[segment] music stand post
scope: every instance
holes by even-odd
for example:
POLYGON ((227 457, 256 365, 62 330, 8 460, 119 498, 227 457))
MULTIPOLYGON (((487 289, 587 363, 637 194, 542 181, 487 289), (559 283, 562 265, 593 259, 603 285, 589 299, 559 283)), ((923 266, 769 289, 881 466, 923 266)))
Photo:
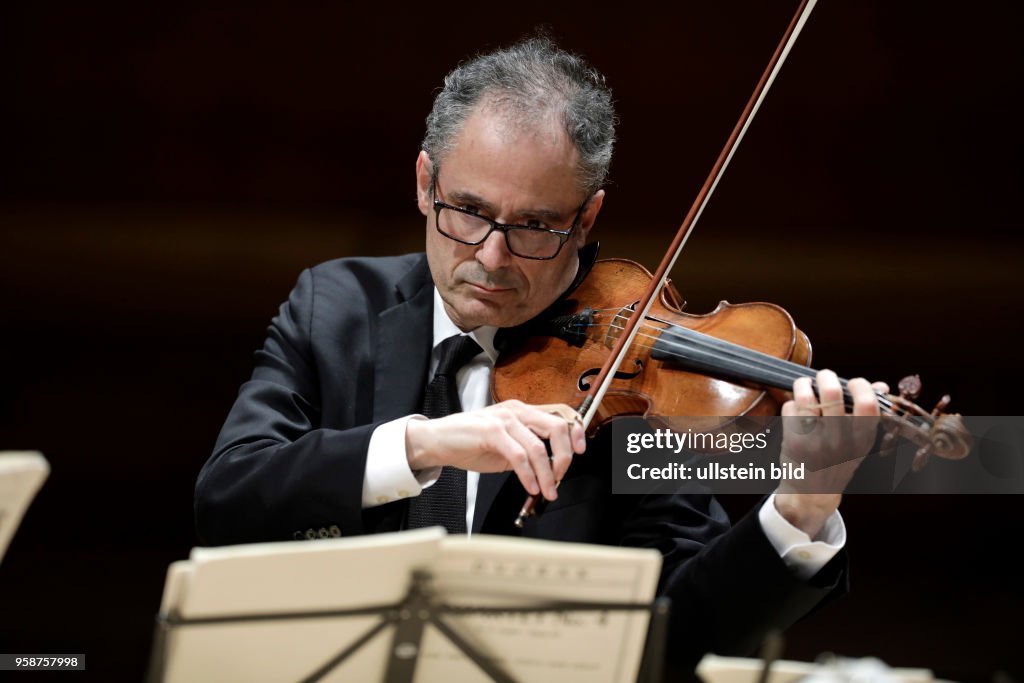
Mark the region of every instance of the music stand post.
POLYGON ((184 618, 174 611, 158 617, 148 676, 149 683, 162 683, 167 663, 167 643, 173 629, 202 625, 379 615, 381 620, 309 675, 301 679, 299 683, 313 683, 322 679, 389 626, 395 626, 384 683, 412 683, 421 649, 423 633, 427 624, 431 624, 496 683, 517 683, 513 677, 459 634, 458 630, 444 619, 445 614, 515 614, 581 611, 649 611, 651 616, 637 683, 659 683, 662 675, 670 606, 669 598, 658 598, 652 603, 585 602, 577 601, 551 601, 529 606, 501 606, 475 607, 446 605, 431 587, 432 577, 428 571, 416 570, 412 575, 409 591, 398 604, 350 609, 190 618, 184 618))

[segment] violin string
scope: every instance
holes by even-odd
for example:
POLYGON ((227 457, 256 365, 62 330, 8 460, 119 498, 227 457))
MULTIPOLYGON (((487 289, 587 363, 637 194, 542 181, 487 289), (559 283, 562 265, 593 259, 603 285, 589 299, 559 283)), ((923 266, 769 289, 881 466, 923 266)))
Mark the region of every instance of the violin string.
MULTIPOLYGON (((792 381, 798 377, 804 376, 813 378, 816 373, 813 369, 723 340, 663 321, 659 321, 667 325, 668 331, 691 342, 690 347, 663 337, 664 330, 648 323, 642 323, 643 328, 661 333, 657 336, 645 335, 655 343, 660 343, 671 348, 685 350, 691 347, 719 352, 717 356, 710 357, 711 360, 717 360, 722 357, 740 361, 740 367, 749 367, 753 369, 766 368, 776 371, 786 384, 777 388, 789 388, 792 381)), ((624 316, 620 314, 615 317, 620 321, 624 316)))
MULTIPOLYGON (((703 348, 711 346, 702 339, 694 339, 695 343, 687 345, 649 334, 643 334, 644 339, 650 339, 651 343, 637 344, 641 348, 651 348, 660 343, 662 347, 666 347, 670 350, 676 350, 683 351, 692 349, 698 353, 704 352, 702 359, 708 361, 719 361, 710 363, 714 367, 710 369, 728 369, 723 366, 721 354, 713 356, 703 348)), ((777 372, 776 382, 771 382, 774 384, 778 383, 780 388, 789 388, 795 376, 792 372, 787 372, 791 368, 782 368, 783 372, 777 372)), ((606 325, 594 325, 594 327, 608 327, 614 329, 622 329, 621 327, 613 324, 606 325)), ((662 331, 658 328, 644 323, 643 328, 662 331)), ((684 354, 677 352, 677 356, 684 360, 689 360, 684 354)), ((731 350, 725 348, 726 354, 731 350)), ((761 377, 762 381, 769 378, 761 377)), ((796 367, 803 369, 803 365, 796 367)), ((759 363, 763 367, 765 363, 759 363)), ((713 349, 721 351, 723 349, 713 349)))
MULTIPOLYGON (((689 346, 665 338, 663 334, 658 336, 644 335, 654 342, 645 347, 650 348, 659 343, 672 350, 682 351, 697 350, 704 365, 709 365, 711 370, 726 370, 731 369, 728 364, 731 360, 733 368, 750 370, 762 375, 759 379, 772 381, 778 388, 789 389, 795 377, 802 376, 814 377, 814 371, 801 365, 793 363, 684 328, 668 324, 671 332, 681 337, 688 337, 689 346)), ((661 333, 665 330, 644 322, 641 327, 661 333)), ((684 360, 690 360, 684 353, 676 353, 684 360)), ((624 318, 620 312, 614 319, 624 318)), ((622 329, 610 323, 611 328, 622 329)))
MULTIPOLYGON (((792 381, 799 377, 808 377, 816 387, 816 373, 814 369, 691 330, 669 324, 672 333, 685 338, 690 344, 685 344, 672 340, 665 340, 663 336, 647 336, 655 342, 659 342, 677 351, 683 360, 689 360, 685 352, 695 347, 706 354, 700 357, 714 369, 745 371, 762 375, 769 380, 782 380, 775 385, 786 390, 791 389, 792 381)), ((843 391, 845 404, 852 405, 852 397, 848 388, 848 380, 839 378, 843 391)), ((892 409, 892 403, 883 395, 876 393, 884 409, 892 409)), ((645 324, 645 329, 658 329, 657 327, 645 324)))
MULTIPOLYGON (((646 333, 638 334, 652 343, 634 343, 635 347, 651 349, 659 342, 665 346, 677 347, 688 351, 700 346, 722 347, 746 360, 754 359, 755 363, 735 364, 741 368, 756 368, 759 373, 764 368, 758 368, 759 361, 765 364, 778 366, 775 370, 782 370, 772 375, 769 383, 766 376, 761 378, 766 383, 789 391, 796 376, 807 376, 816 384, 814 376, 817 372, 810 368, 727 342, 684 328, 679 328, 693 335, 696 345, 687 345, 672 341, 666 341, 659 336, 646 333)), ((885 394, 875 392, 883 414, 898 415, 921 428, 925 427, 931 420, 928 416, 912 414, 897 408, 885 394)), ((712 371, 723 369, 715 353, 705 352, 702 357, 708 362, 708 368, 712 371)), ((844 393, 844 405, 851 408, 852 398, 847 388, 848 380, 840 378, 844 393)), ((580 327, 624 329, 611 323, 576 325, 580 327)), ((660 333, 665 329, 644 322, 640 328, 654 330, 660 333)), ((689 357, 677 353, 683 360, 692 361, 689 357)), ((677 327, 667 323, 672 328, 677 327)))
MULTIPOLYGON (((668 330, 643 322, 642 329, 658 331, 659 335, 643 334, 653 343, 643 344, 640 348, 653 348, 657 343, 671 351, 682 360, 696 364, 711 371, 734 372, 740 379, 749 378, 787 390, 791 389, 792 381, 799 377, 810 377, 814 383, 816 371, 810 368, 679 326, 663 321, 659 321, 668 326, 668 330), (665 338, 666 331, 686 340, 688 344, 665 338)), ((844 403, 849 407, 852 403, 852 397, 848 389, 848 380, 840 378, 840 383, 843 389, 844 403)), ((883 409, 893 413, 893 404, 884 394, 876 392, 883 409)), ((621 320, 625 318, 619 308, 612 320, 621 320)), ((608 322, 607 327, 622 330, 621 326, 608 322)), ((579 326, 602 327, 606 325, 589 324, 579 326)))
MULTIPOLYGON (((738 350, 740 356, 766 361, 770 364, 784 364, 789 371, 812 378, 812 383, 816 386, 813 369, 733 344, 724 341, 725 346, 731 346, 738 350)), ((898 415, 921 428, 933 422, 929 415, 917 415, 897 408, 887 395, 876 391, 876 395, 883 415, 898 415)), ((674 341, 664 342, 661 337, 644 333, 640 336, 652 340, 653 344, 645 345, 641 348, 652 348, 659 342, 689 351, 694 348, 674 341)), ((844 404, 847 408, 852 407, 852 397, 848 389, 848 380, 840 378, 840 383, 843 388, 844 404)), ((681 328, 693 334, 698 346, 716 346, 707 344, 702 340, 715 338, 685 328, 681 328)), ((764 382, 786 390, 790 390, 792 380, 796 378, 791 374, 788 378, 790 382, 764 382)), ((708 364, 709 370, 724 369, 714 363, 716 359, 714 353, 703 356, 712 362, 708 364)), ((735 367, 746 368, 759 372, 756 362, 745 365, 739 362, 735 367)), ((645 323, 641 327, 661 331, 661 328, 645 323)), ((679 354, 684 361, 694 361, 692 357, 679 354)), ((776 379, 779 375, 773 375, 769 372, 764 376, 776 379)))
MULTIPOLYGON (((787 367, 778 365, 780 359, 749 350, 728 359, 722 359, 722 347, 699 340, 692 340, 689 344, 648 334, 640 333, 654 343, 644 345, 652 349, 656 343, 671 349, 677 359, 695 366, 699 370, 716 371, 723 372, 727 377, 731 375, 788 391, 792 390, 792 382, 799 377, 808 377, 816 388, 816 371, 801 365, 793 363, 787 367)), ((844 407, 850 408, 853 404, 853 398, 848 387, 848 380, 839 378, 843 394, 844 407)), ((876 396, 883 410, 892 413, 892 403, 885 395, 876 391, 876 396)))
POLYGON ((657 335, 646 335, 656 343, 660 343, 671 348, 684 351, 690 348, 717 353, 708 358, 713 361, 721 359, 725 361, 723 369, 728 369, 729 360, 741 368, 749 368, 753 370, 763 369, 776 372, 785 381, 785 385, 777 388, 787 389, 798 376, 812 377, 816 374, 814 370, 805 366, 788 361, 745 347, 682 327, 667 323, 669 332, 691 343, 686 345, 671 339, 665 339, 664 330, 648 323, 643 323, 644 329, 661 332, 657 335))

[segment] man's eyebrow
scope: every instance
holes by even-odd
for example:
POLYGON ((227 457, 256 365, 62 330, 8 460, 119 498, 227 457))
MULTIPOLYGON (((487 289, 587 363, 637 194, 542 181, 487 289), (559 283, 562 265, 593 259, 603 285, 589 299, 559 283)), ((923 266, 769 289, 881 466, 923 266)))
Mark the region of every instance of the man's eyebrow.
MULTIPOLYGON (((493 204, 469 191, 456 190, 449 193, 449 198, 459 204, 475 206, 492 215, 496 215, 496 210, 493 204)), ((527 209, 518 211, 515 214, 517 218, 535 218, 542 219, 549 222, 556 222, 561 220, 565 217, 563 213, 549 209, 527 209)))
POLYGON ((459 204, 474 206, 489 212, 494 212, 494 206, 484 199, 468 191, 454 190, 449 193, 450 199, 459 204))

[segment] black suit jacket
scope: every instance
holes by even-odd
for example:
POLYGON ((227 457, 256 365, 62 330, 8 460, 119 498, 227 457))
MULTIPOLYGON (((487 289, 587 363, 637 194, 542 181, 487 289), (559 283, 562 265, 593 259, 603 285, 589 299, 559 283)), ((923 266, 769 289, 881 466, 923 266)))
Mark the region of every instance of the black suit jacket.
MULTIPOLYGON (((324 535, 354 535, 399 530, 408 501, 399 501, 365 510, 360 506, 369 437, 383 423, 419 411, 428 371, 432 332, 433 286, 424 254, 394 257, 341 259, 305 271, 270 327, 251 379, 244 384, 196 485, 196 526, 202 543, 213 545, 268 541, 324 535)), ((597 443, 576 459, 559 488, 559 498, 520 531, 512 523, 525 494, 516 477, 506 473, 481 475, 473 526, 475 532, 525 536, 555 540, 659 548, 664 558, 659 591, 674 600, 670 649, 675 667, 686 670, 705 652, 746 653, 754 649, 769 628, 785 628, 828 596, 845 590, 845 558, 840 554, 809 583, 795 579, 765 537, 755 514, 748 514, 733 527, 714 497, 689 495, 611 495, 609 460, 599 456, 605 445, 597 443)))

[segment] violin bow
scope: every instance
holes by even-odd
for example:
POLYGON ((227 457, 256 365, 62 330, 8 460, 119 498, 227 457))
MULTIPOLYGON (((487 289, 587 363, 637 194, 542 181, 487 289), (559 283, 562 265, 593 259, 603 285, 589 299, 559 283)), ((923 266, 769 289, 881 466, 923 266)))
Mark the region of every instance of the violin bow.
MULTIPOLYGON (((663 289, 667 274, 671 270, 729 163, 781 69, 815 5, 818 0, 802 0, 709 174, 652 278, 651 285, 637 306, 637 313, 630 317, 599 374, 577 410, 585 430, 589 428, 614 377, 639 331, 638 322, 646 318, 654 301, 663 289)), ((522 527, 525 518, 534 514, 541 495, 528 497, 515 521, 516 527, 522 527)))

